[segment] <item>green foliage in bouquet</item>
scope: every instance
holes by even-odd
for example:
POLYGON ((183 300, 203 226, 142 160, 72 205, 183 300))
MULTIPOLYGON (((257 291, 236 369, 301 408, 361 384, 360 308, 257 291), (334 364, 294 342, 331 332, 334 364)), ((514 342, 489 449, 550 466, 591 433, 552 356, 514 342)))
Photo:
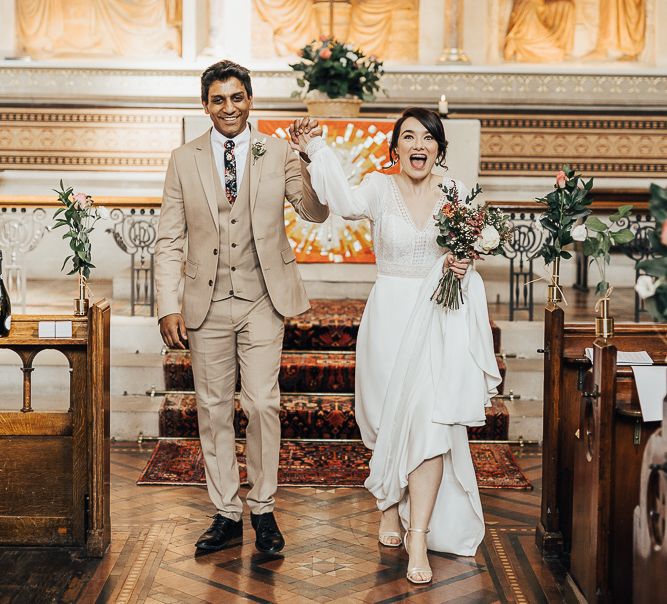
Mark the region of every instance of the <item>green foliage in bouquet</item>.
POLYGON ((650 188, 651 198, 649 206, 650 212, 656 222, 656 227, 650 238, 651 250, 653 258, 641 261, 637 265, 637 269, 644 271, 646 275, 639 278, 636 288, 640 296, 644 298, 645 306, 655 321, 662 322, 667 322, 667 187, 663 188, 653 183, 650 188), (644 283, 639 282, 644 279, 644 283))
POLYGON ((91 262, 91 243, 89 237, 94 228, 95 223, 101 218, 108 217, 108 211, 102 207, 93 208, 94 202, 91 196, 84 193, 73 194, 73 187, 65 188, 61 179, 60 184, 60 190, 54 190, 58 195, 58 201, 64 206, 57 209, 54 214, 55 221, 51 228, 67 227, 67 231, 63 234, 62 238, 69 241, 69 246, 72 253, 65 258, 61 270, 63 270, 68 261, 72 261, 72 268, 68 273, 69 275, 80 273, 85 279, 89 278, 91 269, 96 267, 91 262))
POLYGON ((606 268, 610 263, 610 251, 613 245, 624 245, 634 240, 634 233, 628 228, 622 227, 621 223, 628 222, 633 206, 625 205, 618 208, 617 212, 611 215, 608 223, 595 216, 589 216, 585 223, 587 234, 583 244, 584 255, 589 258, 591 263, 595 262, 601 278, 596 287, 596 294, 602 296, 609 290, 609 284, 606 279, 606 268))
POLYGON ((322 37, 319 42, 315 40, 298 51, 303 60, 289 66, 294 70, 302 73, 297 79, 297 85, 304 90, 294 92, 292 96, 300 96, 317 89, 332 99, 350 95, 363 100, 374 100, 376 91, 380 89, 379 81, 384 72, 382 62, 377 60, 375 56, 366 57, 360 49, 353 50, 352 46, 344 44, 336 40, 322 37))
POLYGON ((576 223, 591 213, 590 205, 592 201, 590 192, 593 186, 593 178, 585 182, 582 177, 567 165, 563 165, 563 170, 557 174, 554 190, 544 197, 535 200, 547 206, 539 221, 547 233, 547 238, 540 251, 540 255, 544 258, 545 264, 549 264, 558 258, 569 259, 573 256, 563 248, 573 243, 572 230, 576 223))

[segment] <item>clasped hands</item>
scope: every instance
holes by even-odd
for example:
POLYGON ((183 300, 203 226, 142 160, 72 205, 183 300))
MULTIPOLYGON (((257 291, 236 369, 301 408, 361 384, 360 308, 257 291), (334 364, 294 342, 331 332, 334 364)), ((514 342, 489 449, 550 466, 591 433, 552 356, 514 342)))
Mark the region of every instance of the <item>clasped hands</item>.
POLYGON ((289 136, 288 141, 291 147, 298 152, 305 155, 307 145, 314 138, 322 135, 322 129, 317 120, 309 117, 295 119, 292 124, 288 129, 289 136))

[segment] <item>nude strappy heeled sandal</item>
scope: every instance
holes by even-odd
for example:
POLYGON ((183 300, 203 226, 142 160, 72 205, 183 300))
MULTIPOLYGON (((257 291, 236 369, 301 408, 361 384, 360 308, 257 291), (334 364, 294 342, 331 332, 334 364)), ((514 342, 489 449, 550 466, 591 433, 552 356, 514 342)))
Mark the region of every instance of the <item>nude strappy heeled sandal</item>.
MULTIPOLYGON (((414 584, 426 584, 431 582, 433 575, 431 567, 414 567, 412 568, 408 568, 406 576, 407 580, 414 584), (414 578, 417 575, 425 575, 429 577, 426 579, 418 580, 414 578)), ((409 554, 408 543, 408 537, 409 533, 422 533, 426 534, 430 532, 430 529, 422 529, 408 528, 404 542, 406 552, 409 554)))
POLYGON ((401 546, 402 542, 402 537, 400 533, 392 531, 389 531, 380 533, 378 539, 380 544, 387 547, 397 548, 401 546), (398 542, 389 542, 389 539, 394 539, 398 539, 398 542))

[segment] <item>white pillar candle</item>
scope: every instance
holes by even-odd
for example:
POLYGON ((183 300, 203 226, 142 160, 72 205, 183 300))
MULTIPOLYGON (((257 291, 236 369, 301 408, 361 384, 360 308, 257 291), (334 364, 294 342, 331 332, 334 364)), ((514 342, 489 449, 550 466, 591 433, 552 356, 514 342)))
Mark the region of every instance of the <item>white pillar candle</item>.
POLYGON ((448 103, 444 94, 442 94, 439 101, 438 106, 439 113, 442 115, 447 115, 448 113, 448 103))

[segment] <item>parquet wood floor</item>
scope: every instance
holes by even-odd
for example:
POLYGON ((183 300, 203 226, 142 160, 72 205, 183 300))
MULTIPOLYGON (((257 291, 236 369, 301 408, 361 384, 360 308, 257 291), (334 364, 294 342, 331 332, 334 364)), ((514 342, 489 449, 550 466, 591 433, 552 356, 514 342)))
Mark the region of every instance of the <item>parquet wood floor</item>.
POLYGON ((486 537, 475 559, 432 553, 430 557, 434 572, 434 583, 423 588, 410 585, 404 577, 407 558, 405 551, 383 548, 377 544, 378 515, 372 497, 362 488, 282 488, 278 491, 276 513, 288 544, 281 555, 262 555, 254 549, 254 534, 245 516, 244 546, 195 558, 193 543, 210 522, 206 515, 213 513, 204 487, 136 487, 135 482, 148 458, 152 447, 119 443, 112 448, 112 522, 113 538, 111 550, 102 562, 58 562, 52 569, 58 580, 45 581, 44 565, 50 567, 42 552, 23 553, 21 565, 11 551, 0 551, 0 604, 46 602, 178 604, 254 602, 296 604, 318 602, 347 603, 451 603, 462 604, 502 602, 526 603, 561 602, 562 570, 541 560, 534 542, 534 529, 539 512, 541 477, 540 450, 528 448, 518 454, 520 465, 535 487, 535 491, 481 491, 487 526, 486 537), (35 564, 30 573, 25 570, 31 555, 40 556, 41 570, 35 564), (16 579, 21 567, 23 575, 16 579))

